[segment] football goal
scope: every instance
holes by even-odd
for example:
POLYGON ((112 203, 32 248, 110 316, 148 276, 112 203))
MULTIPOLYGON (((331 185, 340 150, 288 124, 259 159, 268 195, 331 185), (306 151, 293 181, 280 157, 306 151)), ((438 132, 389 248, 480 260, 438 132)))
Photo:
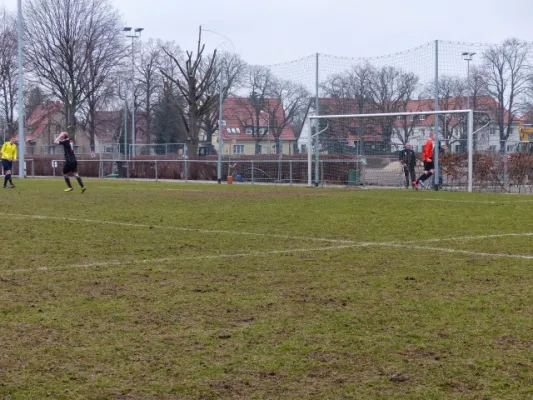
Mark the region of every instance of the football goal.
POLYGON ((454 185, 470 192, 473 187, 473 150, 482 150, 478 141, 478 149, 474 149, 474 137, 476 132, 485 129, 489 124, 471 110, 447 110, 362 114, 340 114, 310 116, 309 131, 307 137, 307 152, 308 186, 326 185, 330 181, 339 182, 339 175, 346 184, 386 186, 406 186, 412 178, 408 172, 413 165, 415 174, 423 173, 422 150, 431 133, 435 133, 434 154, 435 173, 432 177, 430 186, 437 189, 443 185, 454 185), (399 153, 407 147, 411 148, 416 156, 414 164, 406 166, 399 153))

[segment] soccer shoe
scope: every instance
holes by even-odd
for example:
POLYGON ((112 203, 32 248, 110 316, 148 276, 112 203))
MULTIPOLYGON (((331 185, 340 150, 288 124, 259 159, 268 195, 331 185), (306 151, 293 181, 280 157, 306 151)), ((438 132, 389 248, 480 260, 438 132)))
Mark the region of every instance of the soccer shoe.
POLYGON ((12 184, 8 187, 11 188, 15 188, 15 186, 16 185, 12 184))
POLYGON ((86 187, 82 187, 81 189, 81 193, 83 193, 88 189, 86 187))
POLYGON ((423 189, 427 189, 427 186, 422 182, 420 180, 418 183, 420 188, 421 187, 423 189))
POLYGON ((413 188, 418 191, 420 187, 420 186, 415 180, 413 183, 413 188))
POLYGON ((65 191, 63 192, 70 192, 74 190, 73 188, 68 188, 63 190, 65 191))

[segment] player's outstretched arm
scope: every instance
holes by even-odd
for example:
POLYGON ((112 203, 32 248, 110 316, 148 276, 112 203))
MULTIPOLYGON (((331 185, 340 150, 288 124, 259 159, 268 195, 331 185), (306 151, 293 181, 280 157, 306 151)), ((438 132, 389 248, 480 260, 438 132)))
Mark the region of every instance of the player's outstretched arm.
POLYGON ((67 133, 65 132, 61 132, 59 136, 54 140, 54 144, 58 144, 67 137, 67 133))

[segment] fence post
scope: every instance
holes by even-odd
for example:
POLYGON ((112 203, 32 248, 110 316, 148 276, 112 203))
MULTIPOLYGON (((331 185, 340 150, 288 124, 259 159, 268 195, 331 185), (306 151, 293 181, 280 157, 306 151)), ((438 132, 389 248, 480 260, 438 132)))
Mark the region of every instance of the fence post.
POLYGON ((158 164, 156 159, 155 161, 155 179, 157 182, 158 178, 158 164))
POLYGON ((253 185, 254 183, 254 161, 252 158, 251 163, 251 179, 253 185))
POLYGON ((32 177, 35 177, 35 170, 34 159, 32 159, 31 162, 32 167, 31 168, 32 173, 32 177))
POLYGON ((187 183, 188 179, 188 159, 186 158, 184 162, 185 166, 185 180, 187 183))
MULTIPOLYGON (((324 161, 322 160, 320 160, 319 165, 321 165, 321 175, 320 173, 321 178, 322 186, 325 187, 324 172, 324 161)), ((318 182, 317 185, 318 187, 318 182)))
POLYGON ((289 182, 292 187, 292 160, 289 160, 289 182))

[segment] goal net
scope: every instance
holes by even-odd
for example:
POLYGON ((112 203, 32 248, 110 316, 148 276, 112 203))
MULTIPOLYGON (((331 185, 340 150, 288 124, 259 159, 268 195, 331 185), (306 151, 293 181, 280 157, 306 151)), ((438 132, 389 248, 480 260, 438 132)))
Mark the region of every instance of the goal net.
MULTIPOLYGON (((490 126, 490 120, 477 115, 471 110, 454 110, 452 111, 429 111, 311 116, 307 137, 308 155, 308 185, 312 186, 337 184, 394 187, 406 187, 423 174, 422 150, 431 133, 436 133, 434 157, 435 174, 424 182, 426 188, 449 188, 472 191, 474 187, 475 173, 474 152, 490 152, 490 145, 480 139, 490 126), (415 161, 410 157, 401 158, 401 152, 407 145, 415 152, 415 161)), ((478 162, 480 169, 488 166, 478 162)))

